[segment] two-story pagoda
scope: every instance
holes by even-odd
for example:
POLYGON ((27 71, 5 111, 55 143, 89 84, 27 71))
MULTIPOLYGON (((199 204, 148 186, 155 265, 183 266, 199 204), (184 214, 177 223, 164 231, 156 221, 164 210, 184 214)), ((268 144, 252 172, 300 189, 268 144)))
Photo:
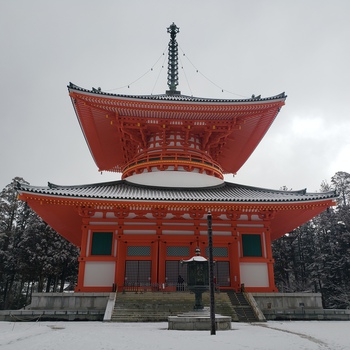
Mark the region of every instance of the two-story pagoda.
POLYGON ((268 98, 253 97, 248 99, 234 100, 199 98, 182 95, 177 89, 178 82, 176 33, 180 30, 173 24, 167 29, 171 37, 169 45, 168 90, 166 94, 139 96, 109 94, 95 89, 87 90, 70 83, 68 90, 81 128, 92 155, 100 171, 114 171, 122 174, 122 180, 108 183, 74 186, 61 186, 50 184, 46 187, 19 185, 20 198, 25 201, 50 225, 61 235, 80 248, 78 284, 75 291, 92 292, 112 291, 114 287, 121 290, 127 286, 174 290, 180 277, 186 279, 186 270, 181 267, 180 260, 192 257, 198 246, 205 253, 207 245, 207 213, 211 212, 213 219, 213 238, 216 282, 219 288, 239 290, 243 282, 248 292, 275 292, 271 241, 284 235, 334 204, 335 193, 308 193, 304 191, 285 191, 251 187, 224 181, 224 174, 237 172, 256 148, 285 102, 286 97, 284 93, 268 98))

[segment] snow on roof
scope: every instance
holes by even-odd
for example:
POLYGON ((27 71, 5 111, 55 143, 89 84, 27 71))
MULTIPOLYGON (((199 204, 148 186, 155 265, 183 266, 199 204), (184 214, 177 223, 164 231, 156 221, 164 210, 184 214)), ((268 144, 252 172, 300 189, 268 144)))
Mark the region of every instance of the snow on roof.
POLYGON ((95 184, 68 186, 62 186, 49 183, 48 186, 42 187, 31 186, 23 183, 18 183, 18 192, 26 192, 56 196, 80 198, 112 199, 129 200, 168 200, 177 201, 200 202, 257 202, 261 203, 276 202, 284 203, 293 202, 302 202, 332 199, 337 197, 335 191, 314 193, 307 193, 305 189, 297 191, 289 191, 268 189, 248 186, 226 182, 217 186, 197 188, 168 188, 152 186, 144 186, 133 184, 123 179, 118 181, 95 184))
POLYGON ((202 256, 194 256, 188 260, 183 260, 184 263, 187 263, 195 261, 202 262, 208 261, 207 259, 202 256))

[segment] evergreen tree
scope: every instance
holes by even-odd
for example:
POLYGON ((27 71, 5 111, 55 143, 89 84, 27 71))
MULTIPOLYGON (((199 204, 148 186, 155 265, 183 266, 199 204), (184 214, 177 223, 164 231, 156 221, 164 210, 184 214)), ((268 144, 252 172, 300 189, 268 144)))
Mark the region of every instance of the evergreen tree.
POLYGON ((339 171, 332 177, 331 182, 334 188, 337 192, 339 194, 338 201, 339 205, 344 206, 348 206, 349 204, 350 188, 350 174, 342 171, 339 171))
POLYGON ((32 291, 62 291, 67 284, 75 284, 77 276, 77 267, 78 249, 61 237, 52 229, 24 202, 17 200, 16 183, 25 181, 20 178, 15 178, 12 183, 5 187, 0 195, 0 308, 11 309, 22 307, 29 302, 32 291))
POLYGON ((326 181, 321 184, 321 191, 337 190, 339 197, 336 208, 330 208, 292 232, 273 242, 273 250, 275 261, 275 274, 276 284, 280 291, 313 291, 322 293, 324 308, 350 308, 350 209, 349 205, 350 189, 350 175, 345 172, 337 172, 332 178, 330 186, 326 181))
POLYGON ((17 193, 15 189, 17 181, 25 181, 21 178, 15 178, 12 182, 3 189, 0 195, 0 306, 6 308, 10 306, 14 299, 14 295, 9 292, 16 288, 17 283, 18 263, 18 247, 21 237, 21 233, 26 226, 29 213, 29 209, 26 203, 17 200, 17 193))

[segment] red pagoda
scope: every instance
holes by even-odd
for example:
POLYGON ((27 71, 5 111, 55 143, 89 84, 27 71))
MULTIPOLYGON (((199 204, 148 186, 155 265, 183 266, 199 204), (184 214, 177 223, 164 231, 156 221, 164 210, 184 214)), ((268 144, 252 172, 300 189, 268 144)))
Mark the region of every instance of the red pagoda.
POLYGON ((180 277, 186 281, 186 271, 179 261, 192 257, 199 246, 205 256, 207 246, 207 213, 211 212, 213 219, 213 249, 215 261, 215 279, 218 288, 240 290, 243 283, 247 292, 276 292, 271 241, 284 235, 334 204, 336 196, 334 192, 322 193, 308 193, 304 191, 282 191, 240 185, 224 181, 224 174, 236 173, 248 159, 267 131, 285 102, 286 97, 284 93, 268 98, 255 97, 237 100, 202 98, 182 95, 177 89, 178 78, 176 33, 180 30, 173 23, 168 29, 171 38, 169 43, 168 90, 165 94, 139 96, 110 94, 97 89, 87 90, 70 83, 68 89, 78 120, 94 161, 100 171, 114 171, 122 174, 122 179, 114 182, 75 186, 60 186, 49 183, 46 188, 19 184, 20 198, 25 201, 51 226, 61 235, 80 248, 78 283, 75 290, 83 292, 108 292, 115 289, 123 290, 129 286, 171 291, 176 289, 180 277))

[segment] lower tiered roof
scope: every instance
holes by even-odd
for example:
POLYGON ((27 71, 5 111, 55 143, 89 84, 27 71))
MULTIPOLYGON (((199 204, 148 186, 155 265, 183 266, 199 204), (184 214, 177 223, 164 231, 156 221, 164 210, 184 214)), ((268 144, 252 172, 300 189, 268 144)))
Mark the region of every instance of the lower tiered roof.
POLYGON ((154 187, 134 184, 125 180, 121 180, 112 182, 93 184, 65 186, 48 183, 48 186, 42 187, 37 187, 19 183, 17 188, 21 192, 25 192, 45 195, 86 199, 127 200, 149 200, 197 202, 226 202, 243 203, 250 202, 259 203, 304 202, 321 200, 334 198, 336 195, 334 191, 327 192, 307 193, 305 189, 294 191, 276 190, 261 188, 226 182, 217 186, 197 188, 154 187))
POLYGON ((143 210, 147 208, 167 208, 173 210, 201 210, 215 212, 228 213, 233 211, 240 212, 271 212, 271 230, 273 239, 281 236, 307 221, 334 204, 337 194, 333 191, 322 193, 307 193, 305 189, 298 191, 287 191, 266 189, 225 182, 219 186, 198 188, 169 188, 144 186, 133 184, 125 180, 104 183, 70 186, 62 186, 49 183, 48 186, 42 187, 31 186, 20 182, 17 187, 21 199, 25 200, 44 220, 63 236, 79 246, 81 231, 81 212, 76 208, 107 209, 112 211, 131 206, 136 210, 143 210))

